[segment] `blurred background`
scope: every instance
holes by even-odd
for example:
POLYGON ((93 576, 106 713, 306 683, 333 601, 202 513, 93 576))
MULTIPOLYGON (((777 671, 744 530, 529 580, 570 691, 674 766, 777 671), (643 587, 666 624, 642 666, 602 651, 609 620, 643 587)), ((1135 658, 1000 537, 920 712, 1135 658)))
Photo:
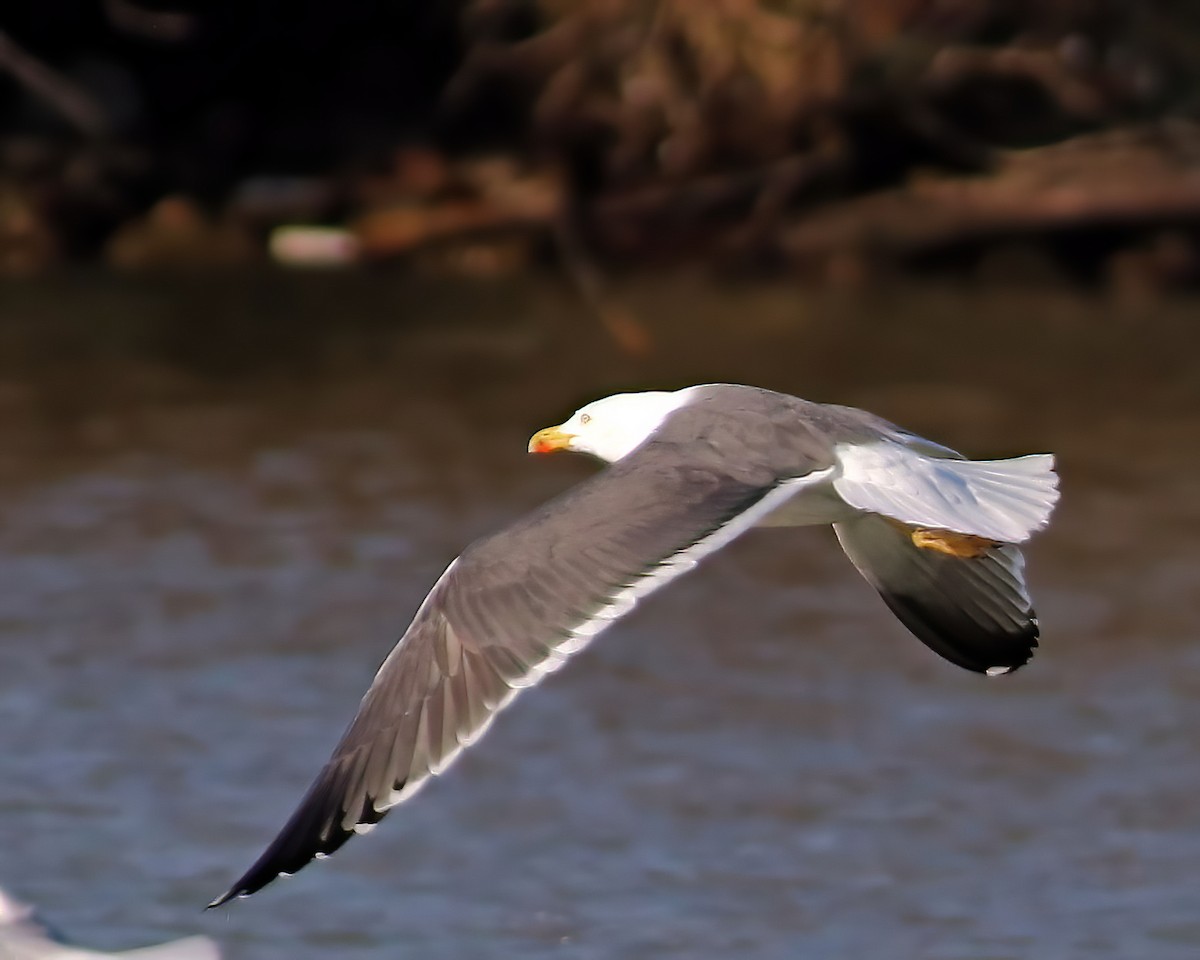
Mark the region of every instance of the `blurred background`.
POLYGON ((1200 860, 1200 646, 1200 397, 1196 287, 1200 267, 1200 8, 1183 0, 817 0, 150 3, 132 0, 8 0, 0 17, 0 882, 85 944, 112 950, 203 931, 235 958, 663 957, 1191 960, 1200 954, 1193 865, 1200 860), (653 600, 505 715, 484 742, 367 839, 246 902, 201 914, 282 825, 434 578, 462 548, 595 470, 581 461, 526 458, 527 436, 599 395, 715 380, 745 382, 867 408, 976 457, 1057 451, 1065 495, 1054 524, 1027 552, 1044 645, 1028 669, 990 683, 944 664, 904 632, 845 560, 828 530, 756 532, 653 600))

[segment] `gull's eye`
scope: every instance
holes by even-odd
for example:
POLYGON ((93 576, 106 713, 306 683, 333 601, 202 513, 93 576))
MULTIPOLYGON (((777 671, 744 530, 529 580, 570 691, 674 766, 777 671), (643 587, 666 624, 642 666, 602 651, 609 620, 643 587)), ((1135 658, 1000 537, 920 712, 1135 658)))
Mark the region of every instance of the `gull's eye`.
POLYGON ((585 414, 580 415, 580 421, 579 421, 581 425, 587 425, 592 419, 590 414, 585 414))

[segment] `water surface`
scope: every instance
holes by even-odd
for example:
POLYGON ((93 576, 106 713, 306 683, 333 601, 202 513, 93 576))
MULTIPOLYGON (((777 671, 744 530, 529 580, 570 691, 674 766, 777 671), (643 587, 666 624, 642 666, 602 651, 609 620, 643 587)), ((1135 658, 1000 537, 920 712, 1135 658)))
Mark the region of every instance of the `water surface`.
POLYGON ((1200 757, 1200 400, 1198 303, 1115 306, 1061 293, 906 289, 853 297, 672 281, 622 291, 656 337, 650 358, 624 358, 563 290, 543 285, 447 285, 388 277, 271 277, 133 282, 83 276, 5 291, 0 338, 0 879, 85 944, 113 949, 194 932, 210 933, 236 958, 843 958, 1169 960, 1199 957, 1200 757), (321 765, 381 660, 440 570, 462 547, 594 470, 584 462, 526 457, 526 437, 589 399, 623 389, 719 380, 751 382, 817 399, 861 405, 976 456, 1057 450, 1066 494, 1054 526, 1028 552, 1045 637, 1037 659, 1013 677, 988 681, 944 664, 904 632, 850 567, 827 530, 754 532, 652 600, 512 709, 437 783, 337 856, 222 912, 200 912, 261 851, 321 765))

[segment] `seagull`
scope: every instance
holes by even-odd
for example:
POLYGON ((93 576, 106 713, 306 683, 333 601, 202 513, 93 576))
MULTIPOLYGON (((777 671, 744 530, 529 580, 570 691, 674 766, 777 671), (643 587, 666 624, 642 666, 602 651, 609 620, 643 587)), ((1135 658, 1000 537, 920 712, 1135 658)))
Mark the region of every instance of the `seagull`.
POLYGON ((755 526, 831 525, 846 555, 907 630, 952 664, 990 676, 1006 675, 1031 659, 1040 631, 1025 582, 1020 544, 1046 525, 1059 495, 1052 454, 975 461, 857 408, 816 403, 757 387, 710 383, 676 390, 618 394, 585 405, 563 423, 534 433, 529 452, 577 451, 611 465, 497 533, 474 542, 449 565, 416 611, 413 621, 382 664, 344 735, 289 820, 252 867, 209 907, 242 897, 339 849, 352 835, 366 833, 477 740, 518 693, 557 669, 649 594, 695 567, 699 561, 755 526))
POLYGON ((0 889, 0 959, 5 960, 102 960, 106 958, 129 960, 221 960, 217 945, 207 937, 195 936, 143 948, 115 953, 94 951, 71 945, 56 935, 39 920, 33 908, 0 889))

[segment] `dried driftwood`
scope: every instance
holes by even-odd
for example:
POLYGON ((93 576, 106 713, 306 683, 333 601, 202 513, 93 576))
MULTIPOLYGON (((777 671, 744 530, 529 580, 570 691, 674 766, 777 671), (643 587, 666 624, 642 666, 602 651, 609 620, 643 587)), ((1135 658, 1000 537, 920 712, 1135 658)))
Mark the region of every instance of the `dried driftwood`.
POLYGON ((1085 135, 1056 145, 1007 153, 986 176, 921 175, 898 187, 832 203, 798 216, 780 232, 780 247, 793 262, 806 262, 849 251, 897 259, 935 252, 957 244, 1033 236, 1093 226, 1136 228, 1200 223, 1200 126, 1178 120, 1170 124, 1085 135))

